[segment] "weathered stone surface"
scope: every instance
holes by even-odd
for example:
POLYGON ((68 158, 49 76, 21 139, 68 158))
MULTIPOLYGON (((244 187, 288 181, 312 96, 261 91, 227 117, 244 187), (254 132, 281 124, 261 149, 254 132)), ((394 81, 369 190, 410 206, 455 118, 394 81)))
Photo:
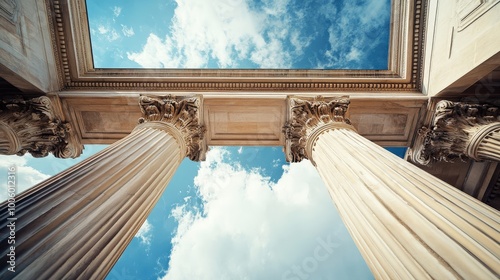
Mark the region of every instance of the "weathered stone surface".
POLYGON ((306 150, 307 143, 313 131, 327 124, 336 123, 342 123, 350 125, 350 121, 346 118, 346 114, 349 103, 349 99, 346 95, 325 101, 320 96, 314 100, 309 101, 296 98, 290 98, 289 120, 284 124, 283 131, 286 141, 285 149, 286 159, 291 162, 298 162, 305 158, 311 159, 306 150))
POLYGON ((0 154, 12 154, 23 155, 27 152, 36 157, 44 157, 51 153, 60 158, 73 158, 77 157, 81 154, 83 147, 77 137, 73 134, 71 125, 61 120, 55 113, 50 100, 48 97, 44 96, 27 100, 19 99, 4 99, 0 101, 0 138, 2 139, 0 143, 0 154))
POLYGON ((169 124, 176 128, 181 133, 187 149, 186 154, 191 160, 195 161, 204 160, 207 146, 204 140, 204 135, 206 131, 205 127, 200 122, 200 99, 196 97, 189 97, 189 98, 169 96, 140 96, 140 103, 141 111, 143 116, 139 119, 139 123, 150 122, 160 122, 169 124))
POLYGON ((443 161, 466 160, 470 158, 477 160, 489 159, 500 161, 499 152, 494 152, 500 150, 500 136, 498 132, 500 129, 500 111, 498 107, 486 104, 473 104, 443 100, 438 103, 435 110, 434 117, 430 127, 423 127, 420 131, 420 143, 413 148, 412 160, 421 164, 426 165, 434 161, 443 161))

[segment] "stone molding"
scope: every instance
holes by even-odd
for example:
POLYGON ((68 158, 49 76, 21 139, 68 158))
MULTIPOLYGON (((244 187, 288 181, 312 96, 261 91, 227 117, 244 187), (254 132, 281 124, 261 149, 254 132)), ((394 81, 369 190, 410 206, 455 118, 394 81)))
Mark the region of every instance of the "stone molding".
POLYGON ((392 21, 388 70, 341 70, 299 69, 100 69, 94 68, 93 64, 85 0, 45 0, 51 23, 52 42, 54 48, 63 90, 84 90, 177 91, 232 91, 236 90, 255 91, 303 91, 320 92, 336 90, 340 91, 379 92, 420 92, 422 71, 422 65, 427 7, 427 0, 405 0, 391 2, 392 21))
POLYGON ((423 127, 418 131, 419 135, 411 156, 412 161, 423 165, 427 165, 435 161, 443 161, 452 162, 457 159, 465 161, 471 158, 477 160, 482 160, 477 155, 477 150, 483 139, 488 136, 488 133, 494 131, 496 126, 500 127, 500 111, 498 107, 486 104, 473 104, 443 100, 436 104, 435 112, 430 127, 423 127))
POLYGON ((350 101, 348 96, 342 96, 327 100, 325 100, 321 97, 317 97, 313 100, 305 100, 297 98, 289 98, 289 113, 288 120, 283 127, 283 132, 285 135, 285 153, 287 161, 292 162, 298 162, 304 159, 312 160, 311 155, 313 144, 319 135, 323 132, 330 129, 343 128, 354 129, 346 115, 350 101))
POLYGON ((201 99, 197 97, 177 97, 169 95, 167 96, 150 96, 142 95, 139 100, 142 116, 139 120, 139 124, 151 122, 159 122, 167 124, 176 129, 180 133, 172 135, 178 140, 179 134, 182 138, 181 146, 186 146, 186 156, 195 161, 205 160, 205 154, 208 149, 204 136, 206 129, 200 119, 201 99))
POLYGON ((83 147, 78 138, 73 132, 70 124, 55 115, 53 105, 48 97, 43 96, 27 100, 19 99, 6 99, 0 101, 0 132, 8 142, 2 142, 0 149, 1 154, 16 154, 21 156, 28 152, 35 157, 45 157, 50 153, 59 158, 76 158, 81 154, 83 147))

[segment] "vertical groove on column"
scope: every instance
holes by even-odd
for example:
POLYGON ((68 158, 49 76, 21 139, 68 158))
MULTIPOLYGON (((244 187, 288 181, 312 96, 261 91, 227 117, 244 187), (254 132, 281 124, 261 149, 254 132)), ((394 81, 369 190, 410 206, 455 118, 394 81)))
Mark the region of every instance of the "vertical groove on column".
MULTIPOLYGON (((494 260, 498 258, 485 248, 498 248, 498 245, 494 238, 496 233, 498 238, 498 231, 490 226, 497 223, 493 220, 489 220, 487 224, 473 216, 466 213, 461 209, 460 205, 452 204, 444 197, 434 195, 430 196, 420 191, 429 186, 429 183, 422 184, 418 177, 412 175, 411 171, 406 173, 414 179, 407 181, 401 181, 397 172, 390 168, 384 170, 388 176, 384 178, 393 182, 385 182, 387 186, 393 189, 394 193, 406 201, 411 201, 414 208, 429 221, 477 258, 490 268, 498 263, 494 260), (483 236, 487 238, 473 238, 483 236), (398 186, 406 186, 402 189, 398 186)), ((435 242, 433 248, 439 249, 437 252, 445 256, 449 248, 444 248, 443 244, 435 241, 435 236, 424 241, 428 244, 435 242)), ((462 266, 457 260, 454 260, 456 269, 460 270, 462 266)), ((377 170, 378 166, 370 166, 369 168, 375 172, 380 172, 383 170, 377 170)), ((439 180, 430 186, 441 185, 439 180)), ((413 225, 415 229, 421 229, 422 226, 413 225)), ((366 157, 372 156, 365 153, 363 155, 367 161, 366 157)), ((351 137, 350 141, 361 141, 351 137)))
MULTIPOLYGON (((355 206, 364 203, 359 195, 349 188, 348 184, 339 184, 334 188, 329 188, 335 201, 339 201, 336 205, 342 217, 347 214, 353 219, 345 219, 344 221, 348 229, 353 232, 353 238, 358 245, 361 251, 367 253, 370 257, 367 258, 367 262, 373 264, 377 268, 373 272, 377 278, 395 278, 398 274, 393 268, 382 261, 390 255, 398 263, 400 267, 404 266, 399 262, 399 258, 395 257, 392 250, 379 241, 381 239, 390 238, 384 229, 378 228, 371 219, 375 218, 374 213, 355 206), (370 235, 362 235, 363 232, 370 232, 370 235), (368 250, 375 247, 375 250, 368 250)), ((353 178, 346 166, 338 165, 330 158, 317 160, 317 166, 323 165, 331 167, 325 172, 318 168, 320 173, 326 182, 332 182, 336 180, 343 182, 348 182, 352 183, 353 178), (335 178, 331 177, 335 174, 335 178)), ((335 153, 331 153, 337 157, 335 153)))
POLYGON ((319 136, 314 147, 312 156, 320 174, 324 179, 344 221, 359 248, 376 277, 385 278, 462 278, 481 279, 498 277, 500 272, 499 217, 498 212, 415 167, 352 131, 344 129, 328 130, 319 136))
MULTIPOLYGON (((71 261, 87 263, 96 259, 92 252, 107 247, 112 248, 112 238, 118 231, 117 227, 125 226, 132 214, 138 211, 138 208, 142 206, 146 209, 152 209, 156 201, 152 195, 146 191, 154 191, 149 188, 149 185, 158 186, 158 184, 152 183, 148 180, 141 186, 138 185, 135 194, 129 195, 126 201, 117 201, 111 200, 106 195, 102 195, 94 201, 100 204, 96 209, 89 207, 83 208, 75 218, 79 224, 86 224, 91 226, 85 228, 85 231, 78 231, 77 227, 71 235, 71 238, 80 235, 82 240, 87 240, 87 242, 80 244, 68 242, 68 251, 61 258, 61 263, 71 261), (87 232, 98 232, 103 231, 99 234, 95 235, 87 232), (91 216, 86 216, 88 211, 94 214, 91 216), (122 223, 119 222, 121 216, 122 223), (119 211, 121 208, 126 210, 119 211)), ((129 192, 125 187, 127 181, 135 180, 130 174, 136 174, 140 172, 141 166, 147 166, 147 161, 156 156, 157 150, 151 150, 147 157, 140 160, 134 160, 131 164, 135 167, 129 170, 127 174, 111 184, 106 192, 113 192, 116 188, 116 192, 129 192)), ((175 140, 164 140, 150 135, 148 139, 155 140, 150 143, 156 146, 163 142, 167 151, 175 140)), ((56 273, 51 275, 62 278, 67 275, 62 274, 58 274, 62 266, 55 261, 51 265, 56 273)), ((151 179, 155 179, 161 169, 149 175, 151 179)), ((144 222, 147 216, 137 215, 137 220, 144 222)), ((127 196, 121 194, 120 198, 126 198, 127 196)), ((79 273, 81 277, 88 278, 79 273)))
MULTIPOLYGON (((43 182, 29 191, 19 196, 16 205, 16 245, 16 277, 22 279, 78 278, 85 279, 104 278, 135 234, 142 225, 164 190, 184 156, 185 151, 181 151, 176 138, 164 131, 142 126, 130 135, 89 158, 61 173, 43 182)), ((2 248, 0 260, 5 262, 6 251, 2 248)), ((6 242, 8 232, 2 231, 1 239, 6 242)), ((0 217, 6 220, 6 210, 0 217)), ((0 278, 4 278, 1 274, 9 271, 1 271, 0 278)))
MULTIPOLYGON (((349 161, 334 163, 341 168, 339 174, 346 174, 340 178, 331 176, 338 176, 338 174, 329 172, 325 174, 331 180, 336 180, 342 183, 335 186, 335 189, 341 185, 345 191, 338 194, 344 196, 353 202, 349 205, 352 211, 353 208, 360 212, 363 218, 360 223, 360 217, 352 218, 352 223, 370 234, 362 236, 373 240, 368 248, 375 248, 371 251, 380 254, 376 260, 381 262, 385 272, 389 274, 388 278, 405 278, 405 275, 413 275, 417 274, 421 276, 426 275, 426 278, 430 278, 420 266, 414 264, 411 255, 406 248, 401 249, 402 244, 400 244, 395 236, 391 233, 391 229, 400 231, 405 235, 400 237, 404 242, 412 239, 411 236, 405 233, 403 228, 400 224, 399 220, 384 212, 384 206, 373 193, 364 191, 364 190, 355 186, 370 184, 374 186, 379 182, 369 182, 368 178, 358 177, 354 169, 356 164, 348 160, 353 156, 349 156, 342 147, 336 147, 330 146, 324 151, 331 155, 329 158, 330 163, 339 158, 343 158, 349 161), (383 261, 389 258, 393 261, 391 263, 383 261), (359 207, 362 205, 367 207, 359 207)), ((423 249, 414 247, 413 250, 421 251, 423 249)), ((352 212, 344 212, 350 216, 352 212)), ((369 176, 366 172, 363 176, 369 176)))
POLYGON ((487 135, 479 145, 477 150, 477 154, 480 159, 482 159, 500 161, 500 128, 498 128, 487 135))

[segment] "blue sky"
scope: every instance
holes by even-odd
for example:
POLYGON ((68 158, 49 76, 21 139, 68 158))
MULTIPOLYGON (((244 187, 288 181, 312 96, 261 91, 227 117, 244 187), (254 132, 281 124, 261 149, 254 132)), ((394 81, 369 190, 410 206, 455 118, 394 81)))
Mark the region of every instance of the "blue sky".
MULTIPOLYGON (((108 279, 290 279, 369 279, 373 277, 341 221, 321 179, 309 161, 293 164, 285 163, 282 147, 216 147, 209 151, 206 162, 198 163, 184 160, 157 205, 108 276, 108 279)), ((389 0, 343 1, 259 0, 254 1, 236 0, 151 0, 145 1, 117 0, 99 1, 87 1, 95 67, 100 68, 306 68, 333 69, 387 69, 389 13, 389 0)), ((22 191, 105 148, 101 145, 87 145, 82 156, 77 159, 58 160, 52 156, 40 159, 29 156, 0 156, 0 172, 4 173, 12 163, 18 167, 18 192, 22 191)), ((6 199, 6 191, 1 191, 0 200, 6 199)), ((391 150, 402 156, 405 150, 391 150)))
POLYGON ((346 69, 387 69, 390 16, 390 0, 330 0, 314 1, 292 0, 169 0, 151 0, 145 1, 123 0, 87 0, 87 5, 94 58, 96 68, 217 68, 346 69))
MULTIPOLYGON (((319 175, 309 161, 291 164, 285 162, 282 147, 212 147, 205 162, 197 163, 185 158, 154 209, 106 279, 257 279, 374 279, 358 251, 341 220, 319 175)), ((44 158, 9 156, 0 156, 0 172, 7 173, 7 168, 14 163, 17 167, 19 193, 107 147, 103 145, 86 145, 83 155, 76 159, 58 159, 51 156, 44 158)), ((2 183, 0 200, 6 200, 6 184, 2 183)), ((400 156, 404 156, 404 148, 389 149, 400 156)))

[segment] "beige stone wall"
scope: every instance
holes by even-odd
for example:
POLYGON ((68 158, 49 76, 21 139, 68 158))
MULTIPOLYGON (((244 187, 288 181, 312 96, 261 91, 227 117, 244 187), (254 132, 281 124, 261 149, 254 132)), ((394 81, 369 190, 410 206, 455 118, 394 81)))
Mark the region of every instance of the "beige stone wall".
POLYGON ((46 5, 45 1, 29 0, 0 0, 0 76, 23 91, 28 92, 51 92, 59 89, 57 74, 57 69, 51 45, 51 38, 46 5))
POLYGON ((431 97, 440 94, 454 94, 462 92, 471 85, 488 74, 500 64, 500 0, 445 0, 443 1, 429 1, 425 51, 425 56, 423 80, 423 92, 431 97))

